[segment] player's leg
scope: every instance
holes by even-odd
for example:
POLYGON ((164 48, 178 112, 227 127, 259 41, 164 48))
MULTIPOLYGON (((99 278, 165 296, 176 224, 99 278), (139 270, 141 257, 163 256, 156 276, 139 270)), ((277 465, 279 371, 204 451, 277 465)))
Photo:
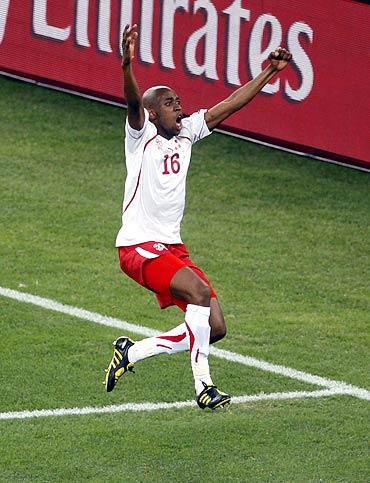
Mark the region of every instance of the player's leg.
POLYGON ((173 277, 170 284, 171 293, 176 297, 186 301, 187 305, 185 313, 185 323, 189 337, 189 346, 191 362, 195 384, 196 393, 200 394, 204 388, 204 384, 209 385, 213 385, 208 364, 210 329, 209 321, 210 313, 210 289, 206 283, 202 280, 188 267, 183 267, 173 277))
POLYGON ((211 291, 207 283, 200 278, 191 268, 184 266, 175 273, 170 283, 170 290, 174 297, 183 300, 188 304, 192 304, 201 306, 210 307, 211 291))
MULTIPOLYGON (((183 267, 175 273, 171 281, 170 286, 171 292, 175 297, 186 301, 185 322, 189 338, 189 346, 191 362, 195 385, 196 398, 198 405, 202 408, 208 407, 212 409, 226 405, 230 402, 230 396, 218 390, 212 381, 208 361, 211 328, 210 324, 211 308, 211 290, 208 284, 203 280, 189 267, 183 267)), ((221 322, 220 316, 222 313, 218 305, 213 302, 214 311, 215 329, 219 331, 221 322)))
MULTIPOLYGON (((119 338, 115 343, 115 351, 107 373, 106 382, 108 391, 113 389, 119 377, 132 368, 134 362, 164 352, 169 354, 191 349, 191 358, 199 406, 213 408, 225 405, 230 401, 230 397, 219 391, 213 384, 209 373, 208 360, 210 332, 211 297, 214 293, 207 282, 203 280, 178 257, 168 252, 157 254, 158 244, 147 243, 144 249, 128 249, 120 250, 121 269, 128 275, 142 285, 158 294, 164 303, 161 307, 176 303, 180 300, 185 302, 179 305, 182 310, 186 308, 185 323, 160 336, 145 339, 134 344, 126 337, 119 338), (141 259, 151 249, 147 260, 141 259), (174 296, 178 301, 170 301, 174 296)), ((213 339, 218 341, 222 336, 224 323, 222 313, 218 303, 212 302, 212 322, 214 332, 213 339)), ((162 244, 160 251, 164 249, 162 244)))
MULTIPOLYGON (((189 349, 189 342, 188 335, 185 324, 183 323, 173 329, 159 336, 147 338, 139 341, 130 349, 129 354, 130 361, 134 362, 156 355, 163 353, 172 354, 185 351, 189 349)), ((164 253, 157 257, 146 262, 142 270, 143 276, 143 285, 164 299, 171 299, 170 284, 172 279, 176 273, 184 267, 184 263, 168 251, 163 251, 164 253)))
MULTIPOLYGON (((150 261, 146 266, 144 271, 146 284, 150 288, 157 293, 165 293, 170 291, 175 298, 179 298, 189 304, 200 305, 210 307, 210 290, 207 284, 196 275, 192 270, 188 268, 176 257, 171 254, 166 254, 154 261, 150 261)), ((189 349, 189 341, 188 332, 185 322, 170 331, 155 337, 144 339, 138 342, 130 349, 129 354, 130 361, 135 362, 164 352, 170 354, 181 352, 189 349)), ((209 313, 209 308, 205 312, 209 313)))
MULTIPOLYGON (((210 289, 211 296, 210 304, 211 310, 209 322, 211 327, 210 342, 212 344, 222 339, 226 334, 226 326, 223 314, 214 289, 206 275, 191 259, 185 245, 180 244, 169 248, 173 253, 183 261, 186 266, 190 268, 194 272, 207 284, 210 289)), ((186 303, 179 299, 174 298, 172 303, 176 303, 184 312, 186 309, 186 303)))
POLYGON ((138 341, 130 348, 129 357, 130 362, 135 363, 139 361, 159 354, 166 353, 170 355, 189 350, 189 341, 185 323, 182 323, 169 331, 157 336, 146 338, 138 341))
MULTIPOLYGON (((169 331, 155 337, 146 338, 136 342, 129 352, 130 361, 134 363, 146 358, 163 353, 174 354, 189 350, 189 340, 187 336, 187 330, 184 322, 169 331)), ((222 311, 217 298, 213 297, 210 301, 210 315, 209 324, 211 328, 210 333, 210 344, 214 343, 222 339, 226 334, 226 326, 222 311)), ((180 305, 186 312, 186 303, 180 305)))
MULTIPOLYGON (((156 293, 171 297, 169 286, 174 274, 179 270, 184 267, 184 263, 172 254, 167 251, 162 244, 159 248, 157 242, 139 246, 140 250, 133 248, 119 249, 121 269, 128 275, 140 284, 156 293)), ((133 368, 134 363, 143 359, 166 352, 170 354, 184 351, 189 349, 189 340, 185 322, 170 331, 155 337, 146 338, 135 343, 126 337, 120 337, 114 343, 114 354, 108 367, 105 381, 107 392, 113 390, 119 378, 133 368)))

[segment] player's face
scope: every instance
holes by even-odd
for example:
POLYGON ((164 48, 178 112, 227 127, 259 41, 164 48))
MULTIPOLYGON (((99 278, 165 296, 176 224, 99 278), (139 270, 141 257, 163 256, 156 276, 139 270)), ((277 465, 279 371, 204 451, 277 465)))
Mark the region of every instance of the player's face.
POLYGON ((182 120, 183 114, 180 99, 173 90, 166 90, 158 96, 158 103, 156 111, 157 115, 157 128, 160 135, 168 139, 179 134, 182 127, 182 120))

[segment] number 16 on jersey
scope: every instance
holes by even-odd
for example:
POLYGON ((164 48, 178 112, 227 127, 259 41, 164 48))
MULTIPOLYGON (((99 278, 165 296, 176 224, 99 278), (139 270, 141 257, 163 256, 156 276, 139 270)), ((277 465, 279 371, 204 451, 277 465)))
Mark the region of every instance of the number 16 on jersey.
POLYGON ((164 167, 162 174, 166 175, 171 173, 175 174, 179 173, 180 169, 179 154, 175 152, 172 156, 166 155, 165 156, 163 161, 164 167))

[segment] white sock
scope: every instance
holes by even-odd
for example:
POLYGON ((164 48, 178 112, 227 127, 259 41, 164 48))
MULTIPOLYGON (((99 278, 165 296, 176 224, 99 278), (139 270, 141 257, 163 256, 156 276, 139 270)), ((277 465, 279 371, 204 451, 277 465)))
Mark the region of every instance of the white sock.
POLYGON ((188 304, 185 315, 185 322, 189 335, 189 342, 191 363, 195 384, 195 390, 197 395, 204 390, 204 383, 211 386, 213 383, 210 374, 208 361, 209 349, 210 327, 209 323, 210 311, 210 307, 188 304))
POLYGON ((189 344, 188 333, 184 322, 182 324, 159 336, 147 338, 139 341, 129 348, 128 353, 128 357, 130 362, 134 363, 140 360, 163 353, 172 354, 189 350, 189 344))

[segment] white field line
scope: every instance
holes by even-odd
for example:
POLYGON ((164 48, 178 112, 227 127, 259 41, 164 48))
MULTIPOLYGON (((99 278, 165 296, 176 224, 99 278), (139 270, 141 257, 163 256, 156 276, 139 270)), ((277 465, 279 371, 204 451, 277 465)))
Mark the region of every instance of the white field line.
MULTIPOLYGON (((211 347, 210 353, 219 358, 238 363, 247 366, 257 368, 262 370, 323 387, 340 391, 340 393, 350 395, 360 399, 370 400, 370 391, 339 381, 333 380, 303 372, 289 367, 274 364, 248 356, 244 356, 230 351, 215 348, 211 347)), ((122 320, 102 315, 98 313, 92 312, 75 307, 59 303, 53 300, 6 288, 0 287, 0 295, 22 302, 31 304, 99 324, 116 328, 148 337, 159 335, 160 332, 143 326, 132 324, 122 320)))
MULTIPOLYGON (((168 403, 163 402, 155 403, 131 403, 99 407, 67 408, 49 409, 26 411, 22 411, 6 412, 0 413, 0 420, 29 419, 29 418, 50 417, 76 415, 107 414, 125 412, 141 412, 145 411, 149 412, 159 410, 179 409, 187 407, 195 407, 197 403, 193 400, 168 403)), ((263 393, 255 395, 245 395, 232 398, 232 404, 252 403, 262 401, 270 401, 296 399, 315 398, 326 397, 344 394, 337 389, 323 389, 325 390, 272 393, 268 394, 263 393)))

